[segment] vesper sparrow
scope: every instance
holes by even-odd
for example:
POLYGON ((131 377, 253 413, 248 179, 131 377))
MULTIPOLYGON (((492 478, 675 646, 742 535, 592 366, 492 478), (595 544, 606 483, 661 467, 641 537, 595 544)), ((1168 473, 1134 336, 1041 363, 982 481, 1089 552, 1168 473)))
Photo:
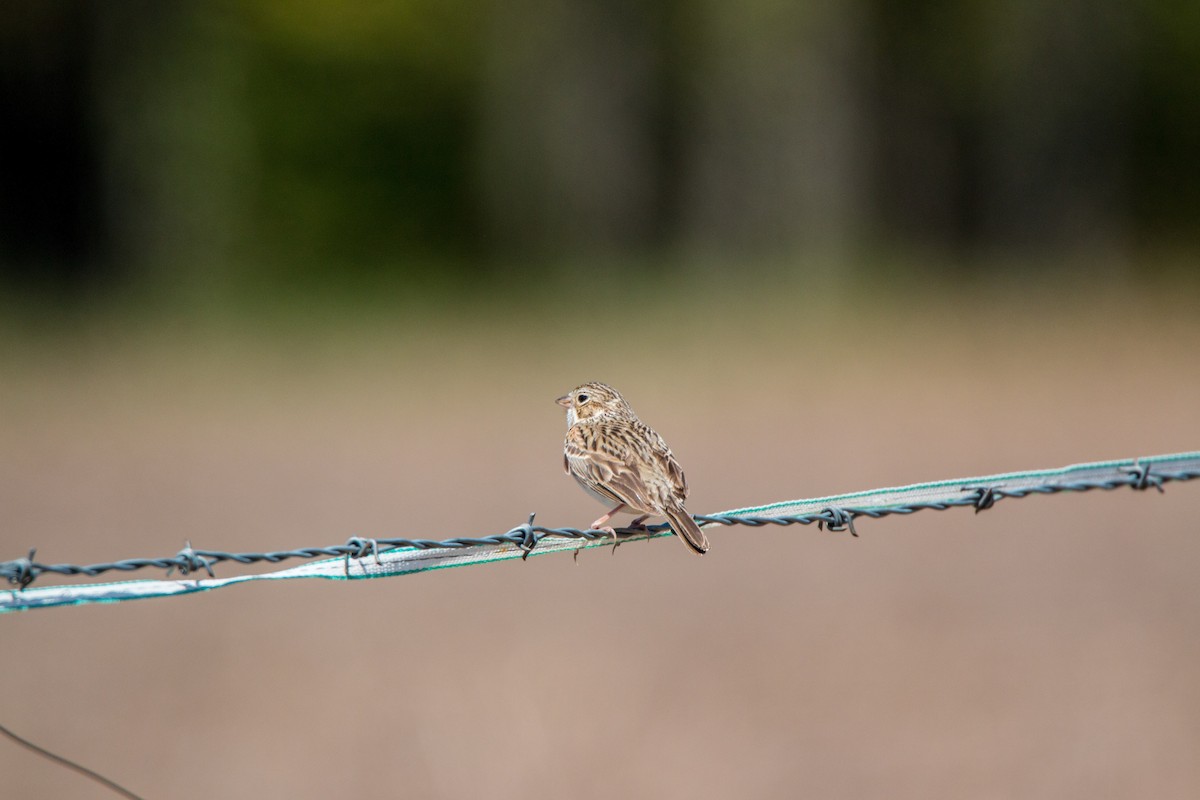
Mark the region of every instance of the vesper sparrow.
POLYGON ((650 516, 664 516, 681 540, 695 553, 703 555, 709 547, 706 537, 683 505, 688 489, 684 473, 663 438, 640 420, 619 392, 604 383, 588 382, 556 400, 566 409, 568 428, 564 445, 564 469, 591 495, 611 509, 590 526, 617 535, 607 520, 620 511, 642 514, 630 526, 637 526, 650 516))

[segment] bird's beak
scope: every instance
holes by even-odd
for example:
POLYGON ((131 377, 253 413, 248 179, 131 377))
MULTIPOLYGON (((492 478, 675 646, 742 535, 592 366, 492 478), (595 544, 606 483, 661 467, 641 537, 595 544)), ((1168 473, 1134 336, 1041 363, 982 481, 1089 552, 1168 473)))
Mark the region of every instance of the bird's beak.
POLYGON ((556 403, 561 406, 565 408, 569 408, 571 404, 571 397, 567 394, 556 399, 556 403))

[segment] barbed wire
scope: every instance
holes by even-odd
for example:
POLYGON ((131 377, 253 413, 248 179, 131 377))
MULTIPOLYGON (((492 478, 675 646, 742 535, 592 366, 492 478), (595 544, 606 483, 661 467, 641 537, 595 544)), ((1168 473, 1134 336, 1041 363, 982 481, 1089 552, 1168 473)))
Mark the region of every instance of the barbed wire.
MULTIPOLYGON (((337 557, 359 559, 396 549, 451 549, 508 544, 517 545, 525 558, 548 536, 590 540, 614 538, 608 531, 567 527, 555 528, 537 525, 532 513, 527 522, 498 534, 480 537, 456 537, 447 539, 381 538, 352 537, 343 544, 258 553, 250 552, 237 553, 193 548, 190 541, 174 556, 158 558, 135 558, 85 565, 40 563, 35 560, 36 550, 30 549, 28 556, 0 563, 0 578, 21 590, 45 574, 94 577, 112 571, 127 572, 150 568, 165 569, 168 575, 177 569, 184 576, 202 571, 214 578, 213 566, 227 561, 242 564, 277 563, 287 560, 337 557)), ((1151 488, 1163 493, 1164 483, 1200 479, 1200 469, 1154 470, 1147 464, 1134 463, 1108 478, 1095 480, 1076 480, 1007 488, 1003 486, 964 486, 959 499, 901 503, 867 507, 831 505, 812 513, 797 515, 747 515, 735 514, 695 515, 697 523, 729 526, 742 525, 751 527, 818 524, 818 528, 858 535, 854 522, 859 517, 876 519, 895 514, 907 515, 926 510, 945 510, 957 507, 974 507, 976 513, 993 507, 999 500, 1023 498, 1030 495, 1117 489, 1125 486, 1141 492, 1151 488)), ((658 535, 670 530, 665 523, 636 528, 618 528, 617 533, 625 535, 658 535)))

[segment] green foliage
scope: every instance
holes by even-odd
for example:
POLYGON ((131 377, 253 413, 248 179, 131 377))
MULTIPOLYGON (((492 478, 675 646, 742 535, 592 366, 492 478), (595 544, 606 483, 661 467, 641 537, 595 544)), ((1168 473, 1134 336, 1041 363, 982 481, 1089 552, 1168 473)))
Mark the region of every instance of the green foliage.
POLYGON ((403 2, 342 5, 311 1, 305 2, 246 2, 251 57, 248 69, 248 110, 252 116, 258 171, 255 238, 257 259, 280 264, 310 259, 374 268, 399 254, 430 248, 459 254, 473 251, 469 189, 474 83, 478 71, 480 3, 403 2))
POLYGON ((927 251, 955 264, 1123 262, 1128 272, 1150 271, 1137 253, 1163 251, 1185 271, 1200 247, 1200 5, 1182 0, 1048 4, 1027 0, 787 3, 643 3, 636 0, 401 0, 343 4, 322 0, 190 0, 174 4, 83 4, 75 0, 46 0, 0 10, 6 42, 0 100, 20 161, 0 189, 0 267, 19 285, 36 284, 42 272, 83 294, 118 283, 186 297, 231 291, 251 298, 285 288, 319 293, 333 286, 437 293, 489 282, 520 287, 590 272, 563 265, 602 263, 653 280, 693 279, 770 263, 820 281, 876 263, 870 252, 899 253, 892 263, 919 263, 927 251))

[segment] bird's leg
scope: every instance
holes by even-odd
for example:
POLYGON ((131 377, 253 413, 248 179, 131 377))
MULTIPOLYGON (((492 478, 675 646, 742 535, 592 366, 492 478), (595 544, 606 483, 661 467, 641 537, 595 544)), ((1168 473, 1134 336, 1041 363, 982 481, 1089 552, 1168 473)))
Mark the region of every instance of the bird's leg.
POLYGON ((645 522, 652 514, 644 514, 632 520, 628 526, 630 528, 639 529, 645 532, 647 541, 651 541, 652 537, 645 522))
POLYGON ((611 518, 611 517, 625 508, 625 503, 620 503, 604 515, 596 520, 591 525, 591 529, 599 530, 612 535, 614 540, 614 549, 617 542, 617 535, 615 529, 611 526, 606 524, 611 518))

